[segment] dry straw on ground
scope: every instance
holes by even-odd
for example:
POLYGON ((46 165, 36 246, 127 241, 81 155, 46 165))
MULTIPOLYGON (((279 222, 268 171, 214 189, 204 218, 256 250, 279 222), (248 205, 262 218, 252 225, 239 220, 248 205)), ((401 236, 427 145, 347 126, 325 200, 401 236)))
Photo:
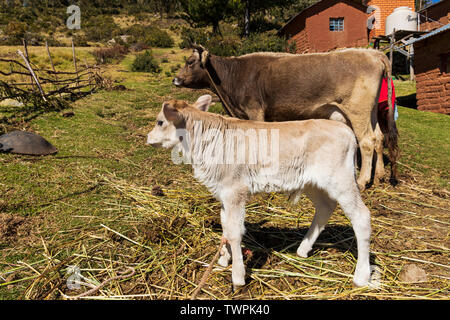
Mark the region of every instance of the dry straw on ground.
MULTIPOLYGON (((352 277, 356 263, 356 242, 350 225, 340 209, 336 211, 307 259, 296 256, 295 251, 311 222, 314 210, 310 201, 304 197, 297 206, 289 206, 286 195, 278 194, 254 196, 247 206, 246 233, 243 241, 248 285, 236 292, 231 292, 231 269, 215 266, 198 294, 200 299, 449 299, 449 202, 447 193, 415 186, 413 178, 404 179, 396 189, 386 185, 371 188, 362 194, 372 213, 372 246, 373 281, 370 287, 356 288, 352 286, 352 277), (404 268, 412 264, 421 271, 422 281, 403 282, 400 276, 404 268)), ((175 185, 163 187, 133 185, 112 175, 98 177, 102 184, 115 189, 118 195, 117 202, 104 203, 105 210, 101 216, 87 215, 73 217, 86 222, 75 229, 60 231, 66 241, 58 241, 58 234, 48 241, 42 240, 42 260, 31 263, 17 263, 1 275, 0 286, 6 286, 25 281, 30 284, 22 297, 30 299, 189 299, 198 287, 201 278, 217 250, 221 239, 220 204, 201 186, 190 177, 175 185), (74 280, 79 286, 79 290, 69 290, 67 283, 74 280), (73 274, 74 266, 79 267, 79 274, 73 274)))

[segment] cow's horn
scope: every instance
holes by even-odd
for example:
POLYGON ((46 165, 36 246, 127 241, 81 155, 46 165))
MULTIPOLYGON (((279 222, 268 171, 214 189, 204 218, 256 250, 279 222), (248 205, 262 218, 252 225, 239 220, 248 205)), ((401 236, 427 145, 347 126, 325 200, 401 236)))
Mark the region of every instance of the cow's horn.
POLYGON ((198 44, 194 42, 195 43, 191 43, 191 45, 192 49, 196 50, 200 53, 204 51, 206 49, 203 46, 199 45, 198 44))
POLYGON ((201 62, 203 66, 205 66, 207 61, 209 57, 209 52, 206 50, 204 50, 201 55, 201 62))

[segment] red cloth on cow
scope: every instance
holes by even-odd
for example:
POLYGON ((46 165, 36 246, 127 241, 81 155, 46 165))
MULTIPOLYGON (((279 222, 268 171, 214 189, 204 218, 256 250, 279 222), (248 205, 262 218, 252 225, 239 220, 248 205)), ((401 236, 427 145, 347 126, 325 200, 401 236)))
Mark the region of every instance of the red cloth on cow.
MULTIPOLYGON (((388 110, 388 105, 387 101, 388 97, 388 87, 387 78, 383 78, 382 84, 380 92, 379 101, 378 100, 380 110, 388 110)), ((395 106, 395 92, 393 80, 391 78, 392 92, 392 107, 394 110, 395 106)))

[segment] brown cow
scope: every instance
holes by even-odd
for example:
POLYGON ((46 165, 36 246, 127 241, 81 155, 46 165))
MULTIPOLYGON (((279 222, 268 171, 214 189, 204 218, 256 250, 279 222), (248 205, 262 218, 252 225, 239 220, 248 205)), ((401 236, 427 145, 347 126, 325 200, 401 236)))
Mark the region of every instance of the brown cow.
MULTIPOLYGON (((377 152, 377 159, 374 182, 377 183, 384 175, 384 168, 382 152, 384 138, 377 120, 377 103, 383 77, 391 78, 391 71, 388 59, 379 51, 368 49, 345 49, 326 53, 304 54, 300 55, 283 53, 255 53, 237 57, 221 57, 209 54, 207 50, 200 46, 195 46, 193 53, 173 81, 176 86, 198 89, 208 88, 219 95, 228 114, 236 118, 263 121, 284 121, 317 118, 331 119, 346 122, 354 131, 360 147, 362 159, 358 185, 362 191, 370 180, 373 154, 377 152)), ((388 115, 388 127, 387 138, 391 168, 391 182, 396 184, 396 161, 398 156, 397 133, 392 107, 388 115)))

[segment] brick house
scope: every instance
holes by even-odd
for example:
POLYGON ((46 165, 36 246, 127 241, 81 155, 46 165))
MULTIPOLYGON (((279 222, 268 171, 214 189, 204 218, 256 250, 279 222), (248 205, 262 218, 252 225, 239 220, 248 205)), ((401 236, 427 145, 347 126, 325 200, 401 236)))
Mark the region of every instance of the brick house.
POLYGON ((441 1, 428 6, 418 11, 420 15, 420 30, 425 31, 430 31, 434 29, 438 28, 449 23, 450 19, 450 0, 441 0, 441 1))
POLYGON ((322 52, 344 47, 364 46, 368 45, 367 20, 366 7, 360 1, 344 0, 322 0, 310 6, 302 11, 293 18, 280 30, 280 34, 286 36, 296 43, 298 53, 315 52, 322 52))
POLYGON ((404 6, 411 8, 413 10, 415 10, 415 0, 363 0, 363 2, 366 6, 376 8, 376 10, 371 13, 375 18, 376 27, 370 33, 370 38, 376 36, 385 35, 385 23, 386 19, 393 11, 396 8, 404 6))
POLYGON ((450 114, 450 29, 449 18, 450 0, 442 0, 442 1, 431 5, 419 11, 421 15, 420 20, 420 29, 430 31, 430 33, 426 34, 419 38, 408 42, 414 45, 414 62, 416 73, 416 96, 418 109, 421 110, 450 114))
POLYGON ((370 38, 376 35, 384 35, 386 17, 391 14, 394 9, 400 6, 407 6, 414 9, 415 0, 323 0, 317 2, 300 12, 294 17, 279 31, 280 35, 286 36, 296 43, 298 53, 329 51, 337 48, 352 47, 365 47, 369 42, 370 38), (371 32, 367 27, 367 21, 369 16, 373 16, 375 28, 371 32), (376 9, 368 14, 369 8, 376 9))

